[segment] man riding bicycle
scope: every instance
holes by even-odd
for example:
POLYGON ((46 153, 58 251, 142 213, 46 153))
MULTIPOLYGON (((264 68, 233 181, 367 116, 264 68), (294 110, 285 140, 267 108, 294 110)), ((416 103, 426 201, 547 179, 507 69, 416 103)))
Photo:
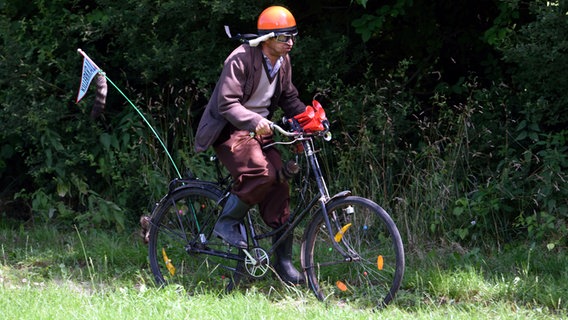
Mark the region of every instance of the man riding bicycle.
MULTIPOLYGON (((297 90, 292 82, 292 70, 289 55, 298 33, 294 17, 285 7, 273 6, 264 10, 260 15, 257 22, 259 36, 273 33, 273 37, 261 42, 259 46, 253 46, 245 43, 236 48, 227 58, 218 81, 198 127, 195 143, 196 152, 202 152, 212 146, 218 158, 229 171, 235 182, 214 230, 214 234, 233 246, 243 249, 247 248, 247 241, 239 230, 239 226, 251 206, 258 204, 262 220, 271 228, 278 228, 288 221, 290 214, 289 203, 290 199, 289 186, 286 180, 279 177, 283 165, 280 153, 276 148, 261 149, 265 145, 272 142, 271 118, 276 108, 281 108, 287 117, 292 117, 305 111, 306 105, 300 101, 297 90)), ((292 260, 293 236, 291 234, 275 251, 276 258, 275 269, 284 281, 292 283, 304 283, 304 275, 294 267, 292 260)), ((276 234, 273 239, 278 239, 281 234, 276 234)))

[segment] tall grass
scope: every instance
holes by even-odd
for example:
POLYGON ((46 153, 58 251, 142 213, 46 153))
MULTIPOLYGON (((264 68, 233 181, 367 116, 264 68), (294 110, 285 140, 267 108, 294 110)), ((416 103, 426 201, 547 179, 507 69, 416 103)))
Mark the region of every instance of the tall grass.
POLYGON ((547 241, 554 245, 567 246, 566 211, 568 207, 565 169, 568 164, 565 155, 565 133, 549 134, 529 132, 511 113, 506 99, 507 89, 497 86, 487 90, 472 78, 453 88, 454 95, 441 90, 427 101, 420 101, 408 93, 403 84, 403 79, 375 79, 373 74, 364 74, 369 83, 354 87, 346 86, 338 80, 321 80, 316 89, 329 94, 328 104, 324 104, 331 120, 334 139, 331 146, 322 146, 322 161, 329 172, 332 193, 347 189, 358 195, 373 199, 387 210, 396 222, 407 245, 411 247, 427 242, 434 246, 449 241, 468 246, 487 247, 502 246, 514 239, 522 238, 531 241, 547 241), (532 134, 534 141, 527 141, 526 134, 532 134))
POLYGON ((396 299, 387 309, 379 311, 357 310, 347 304, 331 305, 318 301, 306 287, 288 287, 269 277, 243 286, 230 295, 208 289, 193 294, 175 286, 156 288, 146 262, 146 249, 134 231, 130 235, 96 230, 82 231, 57 229, 52 227, 38 226, 31 228, 3 224, 0 229, 0 319, 149 319, 153 318, 180 319, 366 319, 374 318, 435 319, 498 318, 502 319, 549 318, 566 318, 568 305, 565 298, 568 294, 568 258, 563 250, 526 246, 522 243, 495 251, 468 250, 455 244, 433 250, 425 248, 407 253, 408 266, 403 285, 396 299))

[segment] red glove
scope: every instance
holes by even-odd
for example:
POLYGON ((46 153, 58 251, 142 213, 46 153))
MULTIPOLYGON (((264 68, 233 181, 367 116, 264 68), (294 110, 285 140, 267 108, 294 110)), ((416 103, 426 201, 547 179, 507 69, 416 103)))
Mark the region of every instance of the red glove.
POLYGON ((325 112, 323 108, 319 102, 315 100, 312 101, 313 106, 306 106, 306 110, 302 113, 301 113, 293 117, 298 121, 305 133, 317 132, 325 130, 323 122, 327 120, 325 112))

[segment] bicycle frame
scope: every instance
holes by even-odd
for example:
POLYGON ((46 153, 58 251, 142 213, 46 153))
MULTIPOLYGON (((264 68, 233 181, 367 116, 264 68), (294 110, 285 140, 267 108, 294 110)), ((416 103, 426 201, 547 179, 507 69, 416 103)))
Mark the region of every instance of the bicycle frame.
MULTIPOLYGON (((323 214, 327 229, 331 237, 334 237, 331 224, 326 208, 326 203, 333 198, 342 197, 346 197, 352 193, 349 191, 344 191, 330 197, 327 187, 316 153, 313 140, 314 134, 306 137, 300 136, 289 142, 275 142, 264 147, 266 148, 283 144, 292 144, 297 142, 301 142, 304 150, 304 154, 308 164, 309 169, 311 170, 317 186, 318 194, 309 201, 303 200, 304 205, 297 208, 291 215, 288 223, 268 233, 258 236, 254 235, 254 230, 252 223, 252 219, 248 216, 249 231, 253 234, 252 238, 254 245, 258 245, 258 240, 268 237, 284 230, 281 236, 273 244, 269 251, 270 255, 278 245, 280 245, 283 240, 287 238, 312 209, 319 203, 320 213, 323 214)), ((334 244, 335 249, 339 250, 345 256, 344 250, 339 245, 334 244)), ((275 125, 272 127, 283 133, 286 131, 275 125)), ((304 176, 305 180, 309 178, 311 172, 307 172, 304 176)), ((309 187, 309 181, 303 181, 304 187, 309 187)))
MULTIPOLYGON (((250 212, 246 214, 244 228, 250 237, 253 247, 259 247, 259 240, 279 234, 279 238, 274 241, 271 246, 266 252, 271 256, 275 250, 293 231, 319 203, 319 208, 318 212, 323 215, 326 226, 331 238, 334 236, 333 231, 339 228, 333 228, 326 207, 326 203, 334 198, 350 196, 351 192, 346 190, 336 194, 331 198, 315 151, 314 140, 315 134, 306 135, 299 133, 291 134, 273 123, 273 129, 275 129, 284 135, 289 136, 293 135, 294 139, 288 142, 277 141, 263 147, 264 149, 280 145, 289 145, 299 142, 302 144, 308 167, 301 183, 303 189, 308 190, 310 183, 308 180, 311 174, 315 181, 317 186, 318 194, 308 201, 305 199, 301 200, 302 205, 298 205, 292 213, 288 222, 280 227, 269 232, 257 234, 250 212)), ((241 255, 231 253, 217 250, 196 248, 192 248, 191 252, 206 254, 244 262, 245 258, 241 255)), ((349 255, 336 242, 332 246, 348 259, 349 255)), ((223 185, 227 181, 218 170, 218 175, 219 185, 223 185)), ((324 134, 317 134, 321 136, 324 134)), ((220 202, 224 200, 225 196, 220 202)))
MULTIPOLYGON (((306 222, 301 243, 300 263, 308 284, 320 301, 331 297, 341 301, 352 296, 356 301, 363 300, 362 305, 375 301, 375 293, 384 297, 381 303, 388 304, 400 286, 404 269, 404 254, 402 240, 394 222, 387 212, 370 199, 354 196, 347 190, 330 195, 319 160, 315 139, 328 137, 326 131, 306 132, 293 123, 294 131, 288 132, 275 125, 272 129, 292 138, 271 140, 263 149, 273 148, 279 145, 294 145, 296 151, 294 156, 302 169, 298 172, 295 167, 287 166, 290 170, 279 173, 279 179, 286 177, 290 182, 293 200, 290 217, 285 224, 273 230, 265 227, 259 215, 252 210, 247 212, 240 228, 248 243, 247 248, 239 249, 214 236, 213 230, 232 188, 233 180, 221 164, 215 159, 217 180, 206 181, 190 176, 185 179, 176 179, 170 183, 169 192, 157 204, 153 211, 149 236, 149 255, 151 268, 158 284, 186 282, 191 287, 211 276, 213 270, 220 268, 231 272, 232 276, 225 290, 230 291, 246 277, 259 278, 264 277, 272 266, 271 258, 285 242, 287 250, 295 230, 306 222), (263 240, 271 236, 273 241, 263 240)), ((217 280, 211 279, 217 284, 225 284, 217 280)), ((226 274, 222 274, 221 280, 226 279, 226 274)))

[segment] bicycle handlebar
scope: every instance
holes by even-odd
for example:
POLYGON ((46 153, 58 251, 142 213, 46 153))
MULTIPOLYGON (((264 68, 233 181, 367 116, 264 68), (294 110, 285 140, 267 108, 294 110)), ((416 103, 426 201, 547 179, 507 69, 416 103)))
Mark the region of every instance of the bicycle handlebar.
POLYGON ((288 137, 296 137, 302 134, 303 133, 297 132, 290 132, 285 130, 274 122, 271 122, 270 126, 273 131, 277 131, 281 134, 288 137))
MULTIPOLYGON (((281 134, 288 137, 296 138, 303 135, 305 133, 295 131, 291 132, 287 131, 275 123, 271 122, 270 126, 273 131, 277 131, 281 134)), ((326 126, 326 130, 318 133, 319 136, 322 136, 325 141, 330 141, 332 137, 328 126, 326 126)))
MULTIPOLYGON (((296 139, 301 137, 305 135, 305 133, 303 132, 295 131, 291 132, 286 130, 277 124, 273 122, 270 123, 270 128, 274 131, 276 131, 285 136, 288 137, 296 139)), ((327 126, 326 125, 326 129, 327 130, 319 132, 306 134, 309 136, 322 136, 325 141, 329 141, 332 139, 332 135, 329 131, 329 127, 327 126)), ((257 134, 251 130, 250 135, 252 137, 253 137, 257 134)))

